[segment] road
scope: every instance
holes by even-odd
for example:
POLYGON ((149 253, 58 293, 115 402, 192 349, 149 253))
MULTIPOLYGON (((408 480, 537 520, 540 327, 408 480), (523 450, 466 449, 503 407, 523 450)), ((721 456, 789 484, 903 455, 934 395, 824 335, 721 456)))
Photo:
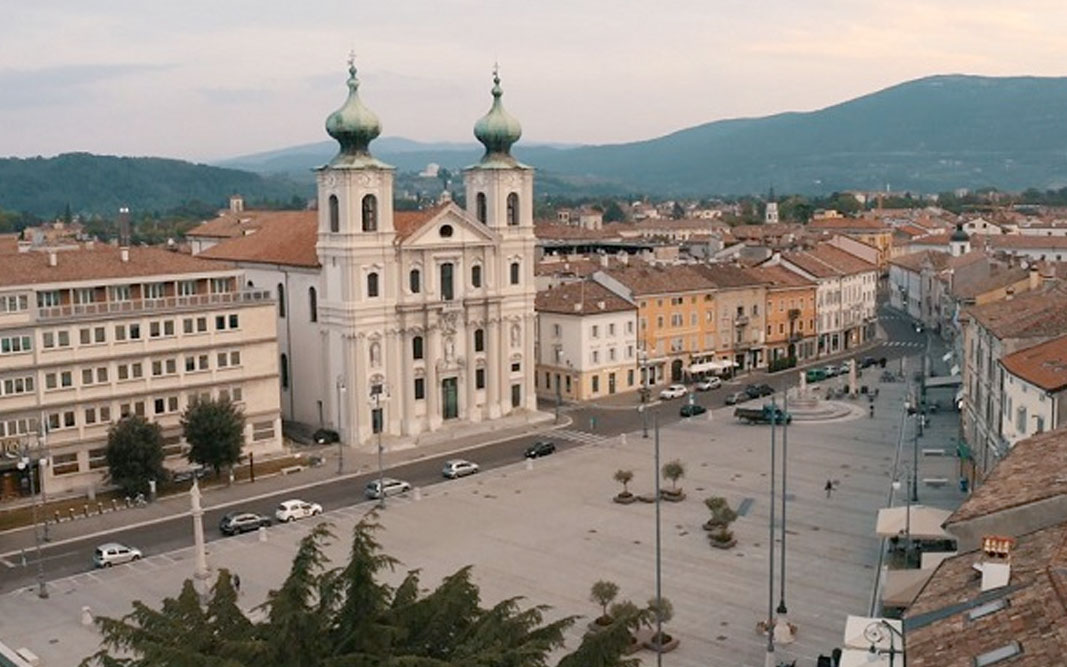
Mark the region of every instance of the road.
MULTIPOLYGON (((484 472, 521 460, 525 448, 535 440, 550 437, 561 450, 594 442, 598 439, 641 430, 645 416, 633 409, 568 406, 565 410, 574 420, 572 428, 543 436, 531 435, 467 450, 461 456, 479 463, 484 472)), ((139 548, 148 556, 188 547, 191 540, 190 517, 178 516, 154 523, 44 546, 41 551, 47 580, 58 579, 90 570, 90 556, 97 545, 108 541, 119 541, 139 548)), ((283 491, 236 506, 206 509, 203 517, 206 540, 226 539, 216 528, 223 514, 238 508, 272 516, 280 501, 296 497, 321 504, 326 512, 364 501, 363 489, 376 475, 369 474, 324 482, 313 489, 300 492, 283 491)), ((880 321, 887 334, 887 341, 861 352, 857 356, 884 356, 892 362, 887 367, 895 371, 894 365, 900 357, 921 355, 926 345, 926 334, 916 333, 912 322, 884 310, 880 321)), ((721 408, 724 396, 750 383, 768 383, 780 391, 797 383, 797 372, 783 372, 772 376, 762 372, 754 372, 738 378, 713 391, 697 395, 697 402, 711 408, 721 408)), ((387 475, 408 481, 417 488, 447 482, 441 475, 442 464, 454 455, 441 456, 390 468, 387 475)), ((0 593, 33 584, 36 576, 36 554, 27 551, 28 566, 21 567, 17 556, 4 555, 14 568, 0 562, 0 593)), ((683 400, 672 400, 653 405, 648 409, 649 424, 653 415, 663 424, 679 420, 678 410, 683 400)))

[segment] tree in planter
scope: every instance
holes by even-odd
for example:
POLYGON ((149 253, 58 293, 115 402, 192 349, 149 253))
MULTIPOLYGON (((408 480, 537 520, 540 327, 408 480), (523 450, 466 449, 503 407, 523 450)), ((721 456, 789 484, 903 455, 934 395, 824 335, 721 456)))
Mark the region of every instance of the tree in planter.
POLYGON ((716 528, 727 527, 737 519, 737 514, 728 504, 724 497, 710 497, 705 500, 705 504, 711 513, 711 517, 704 525, 705 530, 712 530, 716 528))
POLYGON ((631 470, 619 469, 614 475, 614 480, 623 485, 623 491, 616 497, 622 499, 628 499, 632 497, 632 495, 628 490, 628 485, 632 480, 634 476, 633 472, 631 470))
POLYGON ((106 453, 110 481, 118 486, 125 495, 132 496, 149 492, 149 480, 162 480, 166 474, 163 464, 162 432, 160 426, 136 415, 130 415, 113 424, 109 429, 106 453))
POLYGON ((230 467, 239 462, 244 441, 244 429, 245 419, 243 413, 239 407, 227 399, 212 400, 212 399, 193 401, 182 414, 181 421, 184 437, 191 447, 188 456, 189 461, 213 468, 217 477, 223 467, 230 467))
POLYGON ((669 495, 677 497, 683 494, 677 487, 677 483, 685 474, 685 466, 678 460, 674 460, 665 464, 662 469, 662 473, 663 477, 671 481, 672 487, 668 493, 669 495))
POLYGON ((604 580, 599 580, 593 584, 591 588, 590 599, 601 606, 603 614, 594 621, 599 625, 606 626, 611 624, 613 620, 612 616, 608 612, 608 607, 618 595, 619 589, 618 585, 613 582, 604 580))
MULTIPOLYGON (((654 628, 660 625, 668 623, 673 617, 673 606, 668 598, 662 597, 649 599, 648 604, 648 613, 649 625, 654 628)), ((672 643, 673 637, 665 632, 655 632, 647 646, 653 650, 670 650, 674 648, 673 646, 667 647, 672 643)))

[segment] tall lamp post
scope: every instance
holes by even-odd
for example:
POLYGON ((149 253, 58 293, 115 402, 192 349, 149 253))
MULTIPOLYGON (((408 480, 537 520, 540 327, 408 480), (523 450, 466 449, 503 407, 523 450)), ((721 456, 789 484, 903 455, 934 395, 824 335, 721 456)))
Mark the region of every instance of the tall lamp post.
POLYGON ((781 527, 780 531, 781 549, 779 604, 776 610, 778 616, 775 626, 776 639, 781 643, 789 643, 793 641, 792 630, 787 621, 787 609, 785 599, 786 565, 786 531, 787 477, 787 455, 788 415, 788 392, 783 397, 782 438, 782 486, 781 509, 781 527))
POLYGON ((379 482, 378 487, 378 507, 384 509, 385 505, 384 475, 382 433, 385 424, 384 411, 384 404, 389 398, 386 385, 372 385, 370 396, 370 403, 372 411, 372 421, 377 437, 378 473, 379 482))
POLYGON ((919 468, 918 465, 918 447, 919 421, 923 417, 916 408, 915 413, 915 425, 913 429, 913 455, 910 500, 913 504, 919 502, 917 482, 919 468))
POLYGON ((889 655, 889 667, 894 667, 896 654, 905 654, 905 638, 903 634, 884 619, 880 619, 866 626, 863 633, 865 638, 870 644, 869 651, 870 655, 889 655), (888 639, 889 649, 881 649, 877 646, 888 639), (894 641, 894 638, 900 638, 901 648, 898 652, 894 641))
POLYGON ((337 393, 337 419, 338 441, 338 463, 337 474, 342 474, 344 465, 344 451, 343 436, 344 432, 343 423, 343 398, 346 394, 347 389, 344 380, 342 376, 338 376, 336 383, 337 393))
POLYGON ((20 460, 17 464, 18 469, 25 472, 29 478, 30 492, 32 503, 32 517, 34 529, 34 543, 37 565, 37 574, 38 598, 47 599, 49 595, 44 578, 43 561, 40 542, 38 509, 35 476, 41 469, 46 462, 29 456, 29 450, 27 445, 23 444, 20 460))
MULTIPOLYGON (((906 565, 909 560, 912 549, 912 543, 910 519, 911 517, 911 495, 906 493, 906 517, 905 534, 906 538, 905 547, 905 559, 906 565)), ((892 486, 895 491, 899 491, 902 487, 902 483, 899 477, 900 473, 904 473, 905 483, 909 482, 915 477, 914 472, 906 461, 899 465, 896 477, 892 483, 892 486)))
POLYGON ((641 378, 642 384, 640 391, 641 397, 641 404, 638 409, 642 413, 643 419, 643 438, 648 438, 648 417, 646 404, 649 397, 649 382, 647 362, 648 362, 648 354, 644 349, 638 350, 638 358, 642 374, 641 378))
MULTIPOLYGON (((656 606, 657 641, 662 643, 662 607, 661 584, 661 516, 660 512, 661 502, 660 477, 660 444, 658 420, 654 418, 653 422, 655 434, 654 444, 655 514, 655 535, 656 543, 655 566, 656 606)), ((658 667, 662 667, 662 646, 657 644, 656 655, 658 667)))
POLYGON ((776 667, 776 663, 774 639, 774 568, 775 552, 774 525, 775 521, 776 457, 777 405, 772 397, 771 404, 770 477, 770 497, 769 544, 768 597, 767 620, 767 643, 765 661, 765 667, 776 667))

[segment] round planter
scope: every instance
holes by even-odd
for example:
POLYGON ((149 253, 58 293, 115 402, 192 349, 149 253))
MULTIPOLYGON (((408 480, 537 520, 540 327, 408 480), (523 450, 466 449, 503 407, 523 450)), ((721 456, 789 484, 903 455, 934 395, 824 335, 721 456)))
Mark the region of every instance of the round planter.
POLYGON ((599 619, 595 619, 587 624, 587 628, 589 633, 596 633, 604 630, 611 627, 611 623, 605 624, 607 625, 598 623, 599 619))
POLYGON ((654 639, 650 639, 644 642, 644 647, 654 652, 667 653, 676 649, 680 643, 678 638, 675 638, 664 632, 667 641, 662 644, 657 644, 654 639))
POLYGON ((680 502, 686 499, 686 494, 682 490, 675 491, 661 490, 661 495, 662 499, 671 502, 680 502))
POLYGON ((620 504, 632 504, 638 500, 637 496, 631 493, 626 494, 619 494, 614 497, 613 501, 620 504))
POLYGON ((702 528, 706 531, 714 531, 722 527, 722 524, 710 520, 702 524, 702 528))
POLYGON ((638 496, 638 501, 645 503, 655 503, 655 496, 652 494, 643 494, 638 496))
POLYGON ((729 549, 735 546, 737 542, 735 537, 727 542, 720 542, 713 540, 708 540, 712 547, 720 549, 729 549))

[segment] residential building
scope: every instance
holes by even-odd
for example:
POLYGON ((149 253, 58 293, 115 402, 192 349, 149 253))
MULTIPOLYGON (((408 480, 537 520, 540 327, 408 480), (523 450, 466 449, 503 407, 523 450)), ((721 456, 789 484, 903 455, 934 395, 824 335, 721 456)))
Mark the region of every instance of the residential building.
POLYGON ((596 282, 584 281, 563 285, 538 293, 536 303, 538 317, 537 340, 537 376, 535 384, 539 396, 570 401, 584 401, 616 393, 637 390, 640 384, 638 374, 637 306, 596 282))
POLYGON ((711 361, 715 357, 731 359, 734 369, 739 372, 766 367, 768 358, 765 329, 768 323, 766 284, 762 276, 746 268, 725 264, 704 264, 693 266, 713 288, 713 301, 716 311, 717 347, 713 348, 709 346, 707 358, 700 361, 711 361))
POLYGON ((952 255, 936 250, 926 250, 889 259, 889 285, 888 294, 890 306, 931 327, 941 320, 940 308, 942 304, 935 292, 935 286, 941 273, 948 265, 952 255))
POLYGON ((809 231, 821 233, 826 236, 835 235, 843 235, 861 242, 877 250, 877 260, 875 264, 880 271, 884 271, 892 254, 893 238, 893 232, 892 228, 878 220, 866 217, 853 218, 849 217, 828 217, 811 221, 808 226, 809 231))
POLYGON ((779 265, 758 267, 748 270, 765 285, 766 301, 764 309, 766 324, 765 344, 768 351, 768 362, 791 358, 801 361, 815 359, 817 348, 816 326, 816 283, 779 265))
POLYGON ((1011 446, 1022 439, 1044 431, 1057 429, 1066 422, 1067 391, 1067 334, 1034 346, 1009 354, 998 361, 1004 370, 1003 396, 1002 400, 1004 413, 1001 422, 1001 439, 1011 446))
POLYGON ((243 272, 234 266, 151 247, 122 248, 96 245, 57 252, 28 251, 4 256, 5 270, 0 277, 0 449, 0 494, 4 497, 28 493, 27 480, 14 469, 23 447, 44 447, 39 486, 50 494, 104 487, 108 428, 127 414, 140 415, 162 426, 167 465, 187 466, 179 419, 186 406, 202 397, 228 398, 240 404, 246 417, 245 436, 246 452, 258 454, 281 449, 275 305, 269 291, 245 288, 243 272))
POLYGON ((499 77, 494 77, 492 108, 475 126, 475 135, 486 149, 481 161, 465 170, 466 210, 449 200, 425 211, 393 211, 394 169, 373 157, 368 144, 381 133, 379 120, 359 99, 355 67, 350 69, 348 101, 327 119, 327 131, 339 144, 339 153, 317 172, 317 211, 289 213, 289 223, 267 223, 254 233, 232 238, 204 251, 203 256, 238 263, 257 285, 266 285, 278 295, 277 325, 279 330, 282 401, 285 417, 308 425, 336 427, 346 445, 364 445, 380 434, 388 441, 416 442, 420 434, 509 415, 536 419, 535 368, 535 238, 533 220, 533 169, 516 161, 509 150, 522 134, 519 123, 503 109, 499 77))

